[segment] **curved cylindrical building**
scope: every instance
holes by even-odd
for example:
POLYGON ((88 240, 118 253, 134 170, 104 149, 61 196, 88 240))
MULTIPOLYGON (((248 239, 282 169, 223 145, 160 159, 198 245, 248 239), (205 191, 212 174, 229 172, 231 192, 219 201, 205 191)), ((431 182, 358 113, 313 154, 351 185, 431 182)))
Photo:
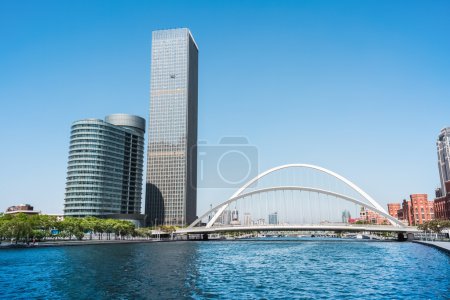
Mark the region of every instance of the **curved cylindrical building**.
POLYGON ((65 197, 64 215, 81 217, 86 216, 103 216, 115 214, 140 214, 141 208, 145 121, 142 117, 123 114, 114 114, 106 117, 105 121, 98 119, 86 119, 74 122, 71 128, 71 136, 65 197))

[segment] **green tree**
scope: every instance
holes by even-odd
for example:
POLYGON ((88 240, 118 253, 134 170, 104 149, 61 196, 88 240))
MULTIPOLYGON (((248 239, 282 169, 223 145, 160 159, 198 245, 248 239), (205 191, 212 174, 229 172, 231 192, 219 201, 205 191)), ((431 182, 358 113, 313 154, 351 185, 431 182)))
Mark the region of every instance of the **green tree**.
POLYGON ((141 227, 143 228, 139 228, 135 229, 135 232, 137 236, 141 237, 150 238, 152 235, 152 228, 146 227, 141 227))
POLYGON ((92 240, 92 234, 95 230, 97 222, 98 224, 98 219, 94 217, 90 216, 83 218, 81 224, 85 232, 88 232, 90 236, 90 240, 92 240))
POLYGON ((15 239, 16 244, 21 240, 25 242, 28 242, 33 231, 32 224, 30 221, 29 216, 26 215, 22 213, 18 214, 13 216, 12 215, 7 224, 6 230, 9 232, 9 237, 15 239))
POLYGON ((83 221, 81 218, 65 217, 63 221, 60 223, 63 223, 63 229, 67 234, 70 240, 72 239, 72 235, 73 236, 77 237, 75 238, 81 241, 84 236, 84 232, 85 230, 83 226, 83 221))
POLYGON ((104 222, 105 230, 105 231, 107 235, 107 240, 110 240, 111 238, 111 233, 113 233, 114 232, 115 220, 111 219, 106 219, 101 221, 104 222))
POLYGON ((38 240, 43 239, 51 235, 51 229, 53 228, 55 220, 57 219, 52 216, 44 215, 30 215, 32 216, 28 216, 28 220, 33 230, 32 235, 33 238, 38 240))
POLYGON ((103 235, 106 230, 106 225, 104 221, 105 220, 100 219, 96 219, 94 223, 94 231, 98 234, 98 238, 99 240, 103 239, 103 235))

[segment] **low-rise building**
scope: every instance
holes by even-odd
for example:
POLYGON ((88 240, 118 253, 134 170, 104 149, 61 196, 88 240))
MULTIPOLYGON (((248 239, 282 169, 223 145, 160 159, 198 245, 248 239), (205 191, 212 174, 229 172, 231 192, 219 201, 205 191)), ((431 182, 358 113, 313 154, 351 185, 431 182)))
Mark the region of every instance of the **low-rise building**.
POLYGON ((408 226, 416 226, 422 224, 435 218, 434 211, 434 201, 429 201, 427 194, 411 194, 409 200, 404 199, 402 203, 402 219, 408 222, 408 226))
POLYGON ((436 198, 434 203, 435 211, 435 218, 438 219, 442 219, 449 220, 450 218, 450 196, 449 193, 446 197, 436 198))
POLYGON ((5 212, 5 214, 15 214, 22 213, 32 215, 36 214, 40 214, 40 211, 35 211, 33 206, 32 206, 29 204, 20 204, 18 205, 12 206, 7 208, 5 212))
POLYGON ((427 194, 411 194, 409 200, 404 199, 402 203, 392 203, 388 204, 388 211, 391 216, 395 217, 399 220, 410 226, 415 226, 427 221, 434 219, 434 201, 428 201, 427 194))
POLYGON ((445 182, 446 188, 445 190, 448 191, 444 196, 442 190, 442 189, 437 190, 436 193, 436 197, 434 201, 434 208, 435 218, 438 219, 442 219, 449 220, 450 218, 450 181, 446 181, 448 182, 445 182))
POLYGON ((375 212, 372 211, 364 207, 361 207, 359 221, 363 221, 363 222, 371 224, 384 225, 390 224, 388 220, 384 217, 375 212))
POLYGON ((398 212, 401 208, 401 204, 399 203, 389 203, 387 204, 388 210, 389 215, 398 219, 398 212))

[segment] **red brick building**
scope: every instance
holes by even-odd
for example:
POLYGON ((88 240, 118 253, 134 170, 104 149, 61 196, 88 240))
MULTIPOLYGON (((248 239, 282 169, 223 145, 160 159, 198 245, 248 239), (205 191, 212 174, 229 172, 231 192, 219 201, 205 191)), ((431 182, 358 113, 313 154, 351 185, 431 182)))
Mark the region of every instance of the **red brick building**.
POLYGON ((398 212, 401 208, 401 204, 399 203, 389 203, 388 205, 387 203, 388 211, 389 215, 390 215, 398 219, 398 212))
POLYGON ((409 226, 416 226, 423 223, 427 221, 433 220, 435 218, 434 213, 434 201, 428 201, 427 194, 412 194, 409 201, 403 200, 402 206, 402 210, 401 214, 403 215, 403 220, 407 221, 409 226))
POLYGON ((363 221, 370 224, 385 225, 391 224, 389 222, 385 217, 381 216, 377 213, 367 209, 368 208, 362 207, 361 207, 359 220, 363 221))
POLYGON ((428 201, 428 197, 427 194, 410 194, 410 200, 405 200, 401 203, 392 203, 388 204, 388 213, 399 220, 410 226, 415 226, 427 221, 433 220, 435 217, 435 206, 434 201, 428 201))
MULTIPOLYGON (((449 220, 450 218, 450 192, 449 192, 445 195, 443 195, 436 193, 436 198, 434 202, 435 216, 436 219, 445 219, 449 220)), ((446 181, 448 182, 445 182, 446 190, 450 191, 450 185, 450 181, 446 181)))

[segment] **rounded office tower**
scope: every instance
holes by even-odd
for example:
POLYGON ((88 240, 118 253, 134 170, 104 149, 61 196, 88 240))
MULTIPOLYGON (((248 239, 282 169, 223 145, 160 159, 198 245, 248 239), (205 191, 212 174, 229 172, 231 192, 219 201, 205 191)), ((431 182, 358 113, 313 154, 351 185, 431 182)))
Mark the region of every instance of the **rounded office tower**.
POLYGON ((144 119, 140 117, 131 115, 123 114, 114 114, 106 116, 105 120, 106 122, 117 126, 128 127, 128 128, 140 131, 145 132, 145 119, 144 119))
POLYGON ((86 216, 103 216, 113 214, 139 214, 141 206, 143 163, 145 121, 142 117, 120 114, 107 116, 105 121, 97 119, 87 119, 74 122, 71 129, 71 137, 65 198, 64 215, 81 217, 86 216))

